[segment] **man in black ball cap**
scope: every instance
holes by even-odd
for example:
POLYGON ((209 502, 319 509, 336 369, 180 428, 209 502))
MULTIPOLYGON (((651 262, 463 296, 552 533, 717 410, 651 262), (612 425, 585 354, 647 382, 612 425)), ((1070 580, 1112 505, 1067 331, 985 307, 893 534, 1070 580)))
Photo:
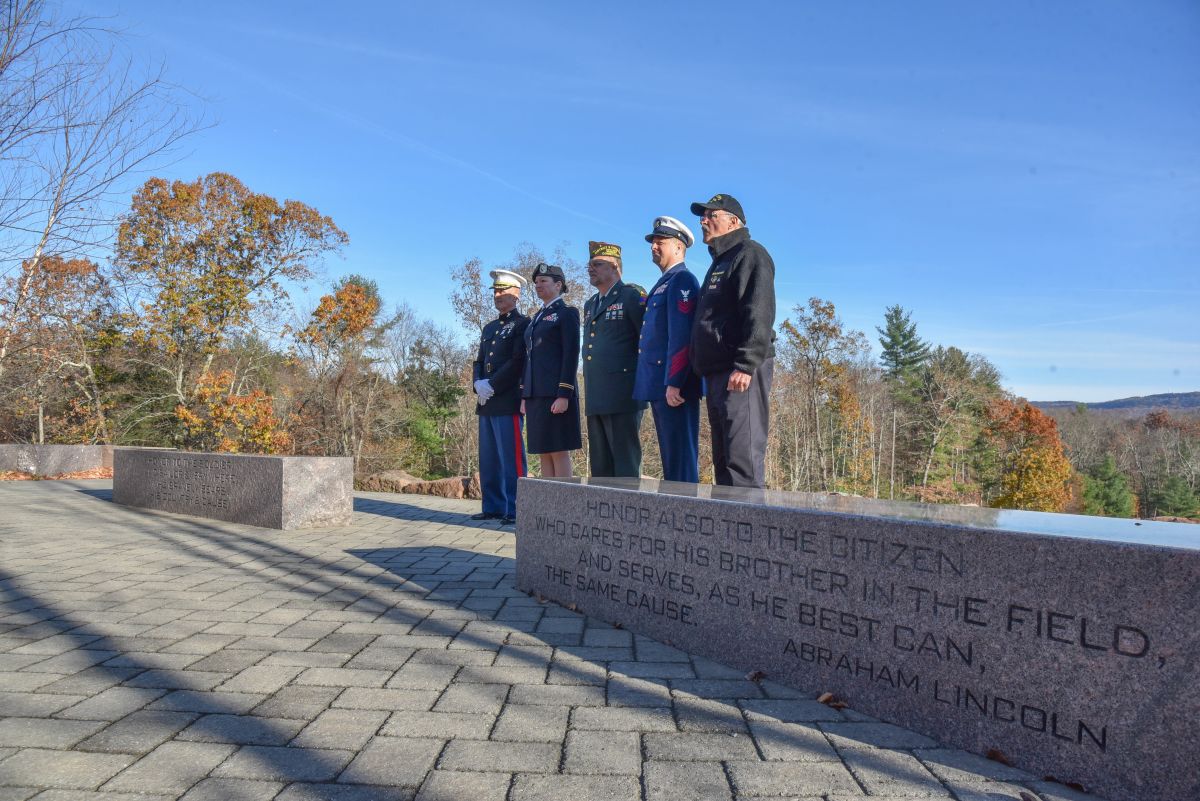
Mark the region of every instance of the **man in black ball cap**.
POLYGON ((700 217, 700 225, 713 262, 700 286, 700 294, 692 334, 691 357, 695 371, 704 378, 708 415, 712 432, 715 484, 722 485, 765 488, 765 459, 769 421, 769 399, 774 363, 775 320, 774 263, 764 247, 750 238, 742 205, 729 194, 716 194, 706 202, 691 203, 691 212, 700 217))

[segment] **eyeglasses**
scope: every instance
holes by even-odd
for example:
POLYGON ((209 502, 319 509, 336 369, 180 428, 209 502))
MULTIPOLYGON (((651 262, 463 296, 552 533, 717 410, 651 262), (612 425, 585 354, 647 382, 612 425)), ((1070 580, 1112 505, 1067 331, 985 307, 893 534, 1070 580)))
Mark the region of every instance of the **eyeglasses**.
POLYGON ((707 220, 715 219, 722 214, 729 216, 737 216, 722 210, 705 210, 701 217, 702 220, 709 219, 707 220))

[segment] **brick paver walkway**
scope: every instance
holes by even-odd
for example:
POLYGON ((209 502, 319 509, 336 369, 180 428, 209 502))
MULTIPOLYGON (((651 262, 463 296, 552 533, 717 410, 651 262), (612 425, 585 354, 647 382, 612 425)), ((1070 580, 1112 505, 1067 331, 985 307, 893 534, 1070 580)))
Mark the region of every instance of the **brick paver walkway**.
POLYGON ((409 496, 361 494, 353 528, 286 533, 124 508, 110 503, 110 482, 0 482, 0 801, 109 799, 423 801, 790 798, 808 800, 951 798, 961 801, 1071 801, 1092 798, 847 710, 838 712, 778 684, 748 682, 742 673, 519 593, 513 586, 513 533, 467 519, 477 504, 409 496))

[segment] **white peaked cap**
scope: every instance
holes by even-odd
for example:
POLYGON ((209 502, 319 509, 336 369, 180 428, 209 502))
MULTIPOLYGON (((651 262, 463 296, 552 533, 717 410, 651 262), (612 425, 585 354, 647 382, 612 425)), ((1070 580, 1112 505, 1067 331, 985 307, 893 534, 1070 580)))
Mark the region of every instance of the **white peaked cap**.
POLYGON ((492 288, 509 288, 513 287, 522 288, 526 285, 527 281, 516 272, 500 269, 490 271, 489 275, 493 280, 492 288))
POLYGON ((666 216, 658 216, 654 222, 654 230, 645 237, 648 242, 655 236, 664 236, 673 237, 682 241, 689 248, 693 246, 695 238, 691 230, 682 222, 674 217, 666 216))

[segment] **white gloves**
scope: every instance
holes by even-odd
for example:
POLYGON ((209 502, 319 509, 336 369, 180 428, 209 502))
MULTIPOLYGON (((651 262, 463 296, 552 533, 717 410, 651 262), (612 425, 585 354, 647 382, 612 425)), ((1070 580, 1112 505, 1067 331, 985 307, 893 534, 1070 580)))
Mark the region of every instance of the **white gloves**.
POLYGON ((478 398, 478 403, 481 405, 485 404, 494 394, 494 390, 491 385, 490 381, 484 379, 474 381, 474 388, 478 398))

